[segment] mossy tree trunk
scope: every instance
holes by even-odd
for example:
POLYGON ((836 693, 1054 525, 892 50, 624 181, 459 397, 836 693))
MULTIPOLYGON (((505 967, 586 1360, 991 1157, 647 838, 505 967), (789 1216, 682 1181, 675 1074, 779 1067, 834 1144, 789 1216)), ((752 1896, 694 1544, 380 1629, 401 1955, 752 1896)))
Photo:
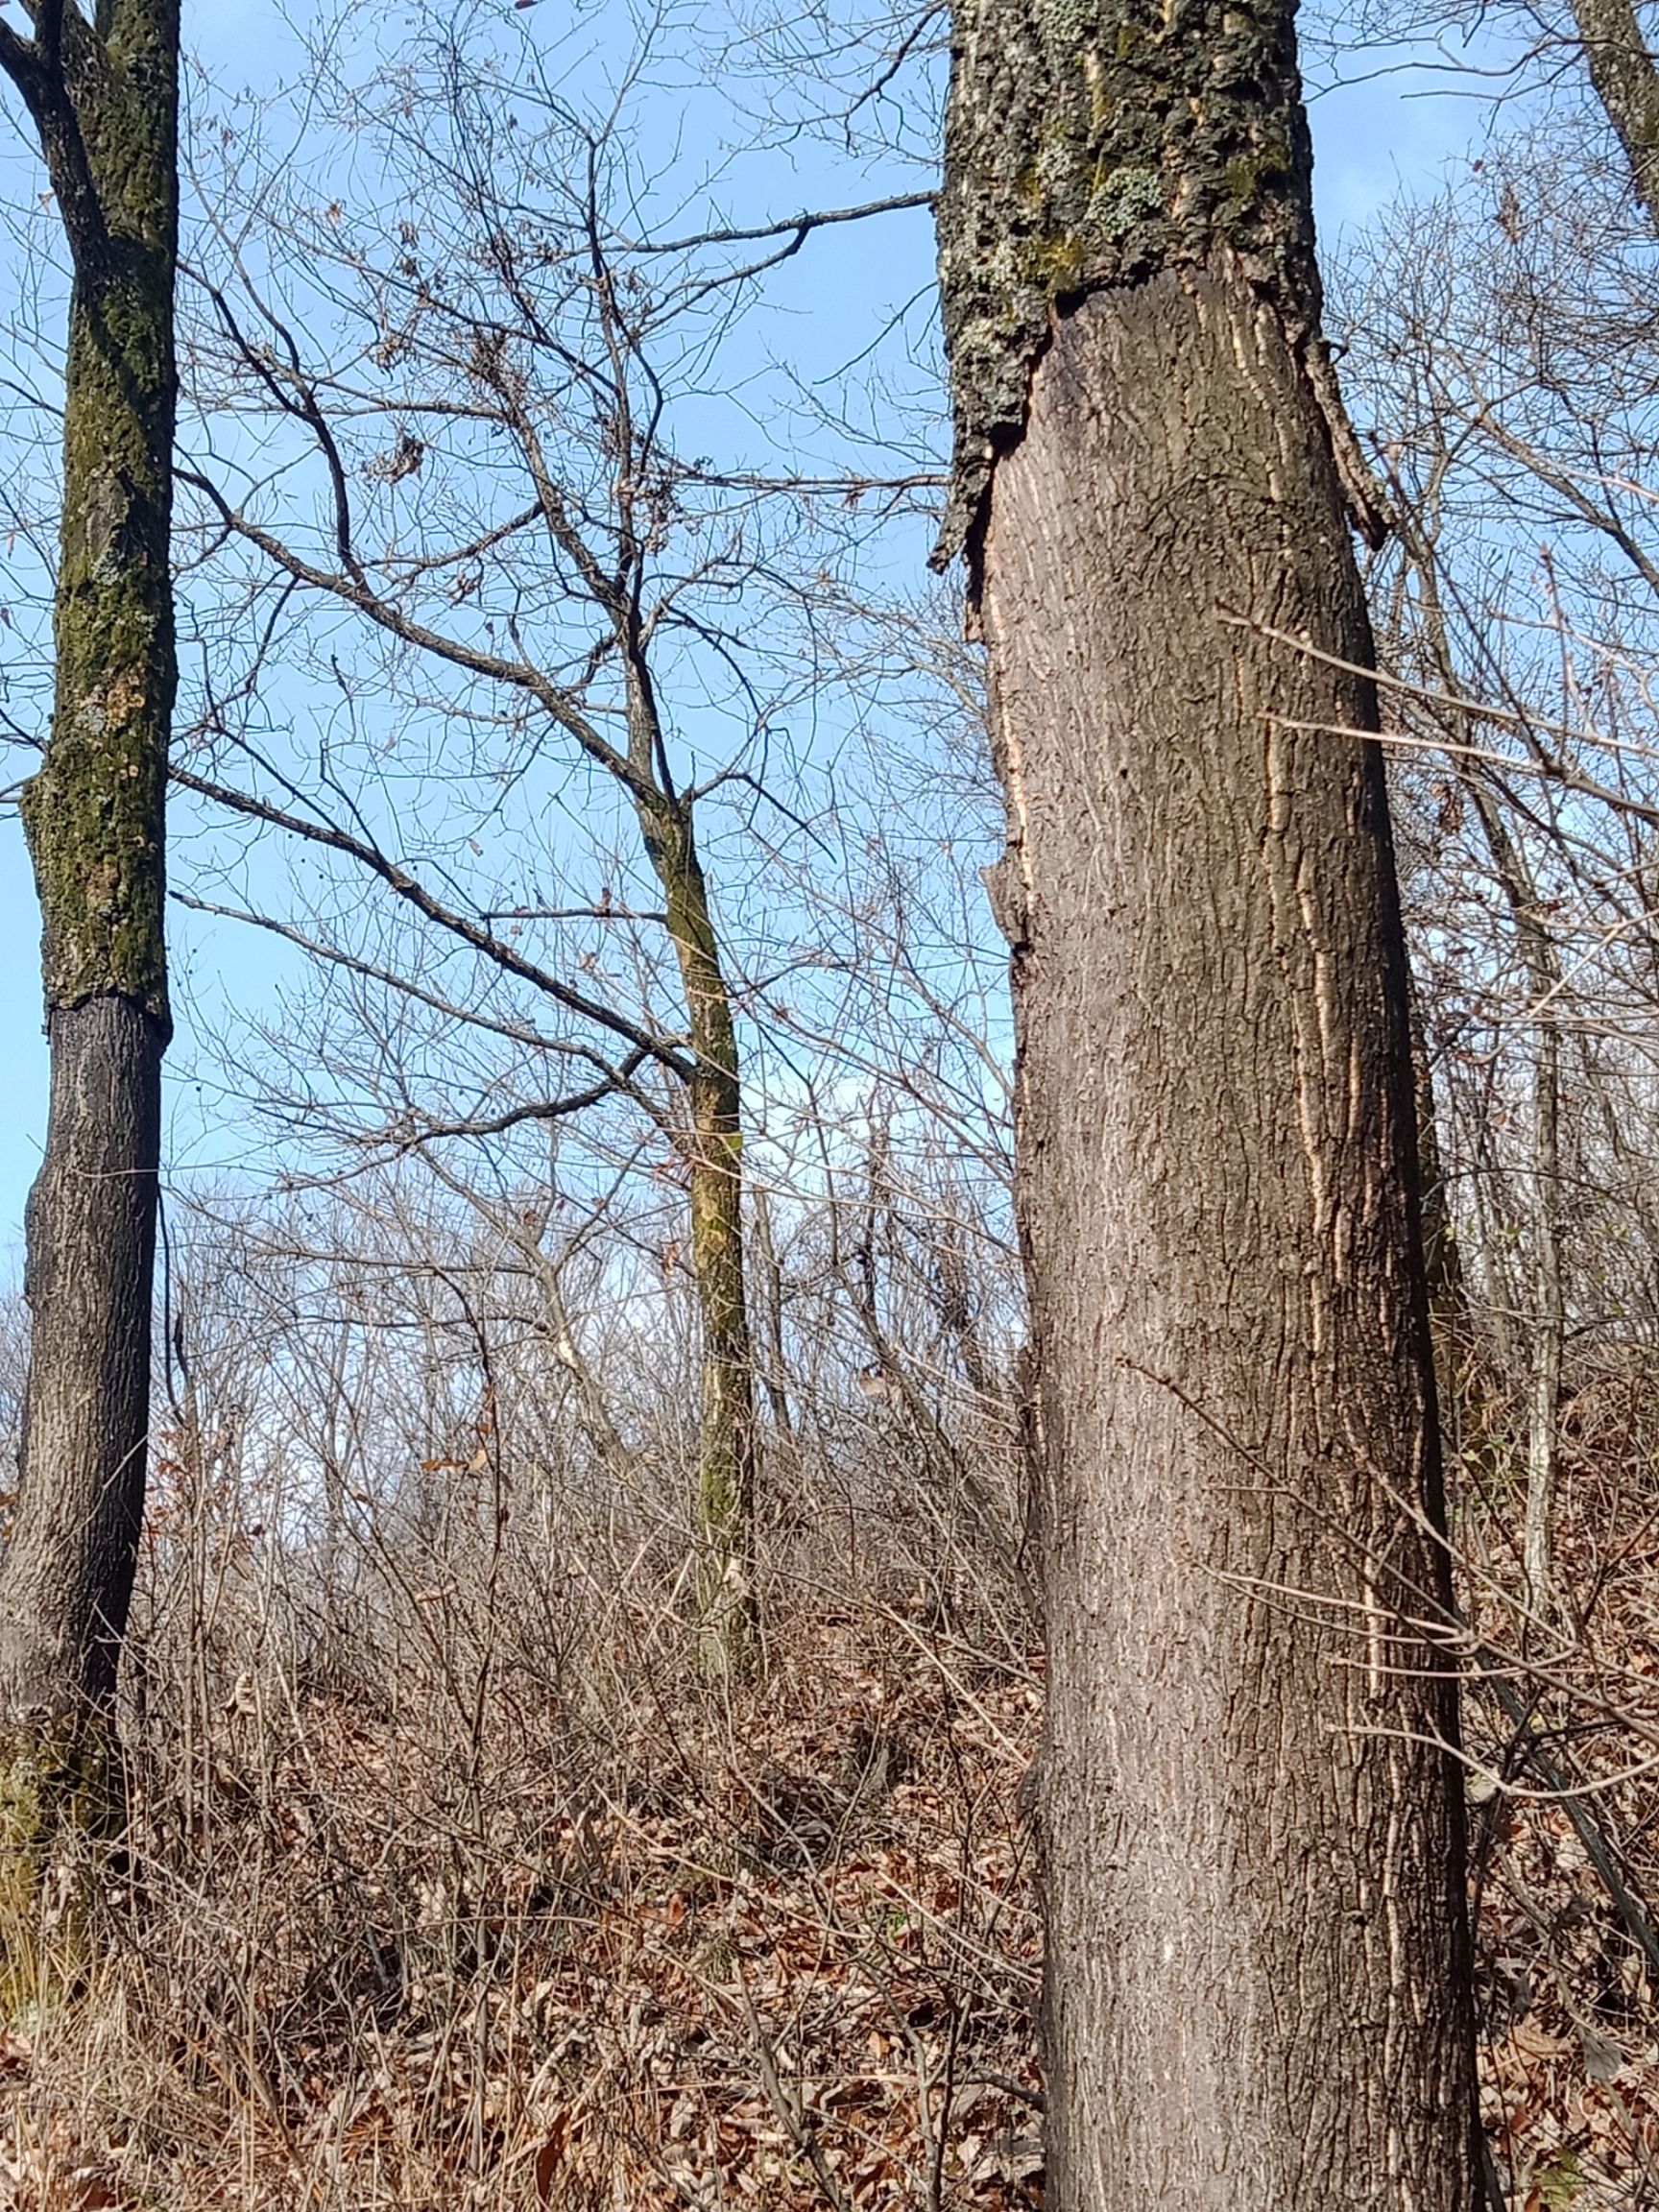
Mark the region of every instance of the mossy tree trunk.
POLYGON ((88 1840, 119 1826, 122 1797, 111 1711, 143 1511, 160 1120, 160 1065, 169 1031, 163 936, 165 786, 176 665, 169 546, 176 376, 173 308, 177 249, 178 0, 101 0, 90 21, 63 0, 37 0, 31 39, 0 25, 0 60, 36 123, 72 258, 53 717, 40 769, 24 790, 23 817, 42 911, 44 995, 52 1073, 46 1150, 28 1207, 26 1286, 32 1327, 19 1497, 0 1581, 0 1928, 10 1995, 26 1995, 74 1953, 74 1865, 88 1840), (42 1916, 57 1919, 56 1939, 38 1944, 42 1916))
POLYGON ((757 1442, 754 1351, 746 1298, 741 1079, 733 1009, 688 805, 669 792, 639 807, 644 844, 661 884, 686 1004, 691 1068, 686 1086, 690 1262, 701 1330, 701 1398, 697 1503, 699 1622, 709 1671, 744 1679, 760 1667, 760 1625, 755 1579, 757 1442))
POLYGON ((1435 1406, 1424 1275, 1403 935, 1376 724, 1368 622, 1347 527, 1382 521, 1320 341, 1308 148, 1288 0, 957 0, 940 253, 958 431, 956 490, 941 555, 968 547, 972 596, 990 648, 996 741, 1010 820, 998 901, 1015 950, 1021 1217, 1033 1304, 1049 1706, 1039 1790, 1048 1941, 1049 2201, 1061 2212, 1153 2203, 1196 2212, 1471 2212, 1477 2171, 1463 1834, 1435 1406))

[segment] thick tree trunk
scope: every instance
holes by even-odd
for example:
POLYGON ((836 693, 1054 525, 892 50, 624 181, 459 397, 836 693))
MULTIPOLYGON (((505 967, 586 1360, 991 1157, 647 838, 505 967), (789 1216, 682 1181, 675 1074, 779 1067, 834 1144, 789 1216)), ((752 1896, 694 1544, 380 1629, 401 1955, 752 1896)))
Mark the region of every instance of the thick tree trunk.
POLYGON ((1042 1390, 1050 1711, 1043 1778, 1050 1941, 1049 2021, 1055 2181, 1062 2212, 1146 2201, 1214 2212, 1466 2212, 1474 2198, 1459 1780, 1446 1749, 1455 1719, 1432 1639, 1409 1623, 1447 1619, 1446 1553, 1418 1518, 1439 1513, 1431 1374, 1418 1244, 1405 976, 1378 754, 1343 732, 1374 726, 1370 686, 1220 617, 1226 608, 1360 663, 1370 642, 1330 459, 1277 318, 1226 270, 1096 295, 1062 320, 1035 378, 1026 438, 998 469, 985 549, 983 608, 1027 925, 1018 962, 1023 1201, 1042 1390))
POLYGON ((33 1320, 19 1499, 0 1583, 0 1934, 13 1994, 40 1978, 29 1955, 31 1913, 53 1895, 62 1921, 65 1883, 46 1876, 119 1817, 118 1764, 109 1719, 143 1507, 148 1418, 151 1295, 159 1154, 159 1069, 169 1028, 162 930, 164 795, 176 673, 169 548, 175 393, 173 294, 177 236, 176 120, 179 25, 176 0, 105 0, 91 25, 71 8, 39 11, 36 42, 6 35, 0 53, 36 120, 75 264, 66 369, 61 541, 55 611, 56 700, 42 768, 27 788, 22 810, 41 904, 51 1092, 46 1152, 28 1210, 26 1291, 33 1320))
POLYGON ((994 732, 1010 816, 998 897, 1015 950, 1021 1211, 1032 1300, 1049 1659, 1047 1737, 1040 1771, 1046 1911, 1051 2204, 1065 2212, 1153 2205, 1207 2212, 1468 2212, 1477 2197, 1472 2039, 1455 1695, 1440 1639, 1451 1615, 1421 1233, 1403 939, 1369 682, 1370 641, 1346 514, 1375 535, 1382 518, 1320 343, 1306 142, 1288 6, 959 0, 940 246, 958 432, 956 493, 941 554, 966 542, 993 670, 994 732))
POLYGON ((0 1585, 0 1675, 12 1712, 64 1713, 112 1699, 120 1642, 126 1624, 142 1510, 149 1398, 150 1306, 159 1129, 160 1040, 155 1021, 126 998, 107 994, 53 1014, 49 1138, 44 1165, 30 1200, 27 1290, 34 1322, 24 1435, 23 1494, 0 1585))

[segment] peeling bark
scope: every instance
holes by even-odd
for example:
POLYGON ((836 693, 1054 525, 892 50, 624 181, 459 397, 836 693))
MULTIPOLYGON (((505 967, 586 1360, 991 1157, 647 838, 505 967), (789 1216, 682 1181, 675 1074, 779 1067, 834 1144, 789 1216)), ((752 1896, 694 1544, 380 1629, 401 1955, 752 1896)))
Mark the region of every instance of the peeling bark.
POLYGON ((1386 527, 1382 498, 1341 407, 1320 328, 1321 302, 1310 210, 1311 148, 1300 97, 1292 9, 1279 0, 1167 5, 1156 0, 960 0, 953 12, 952 73, 938 218, 942 308, 950 366, 955 432, 952 488, 933 565, 943 569, 965 547, 976 577, 976 544, 996 460, 1023 435, 1031 376, 1060 313, 1094 291, 1143 281, 1162 270, 1202 271, 1224 243, 1234 270, 1277 318, 1315 401, 1357 527, 1377 542, 1386 527))
POLYGON ((1021 1215, 1032 1298, 1049 1697, 1039 1793, 1048 1936, 1049 2200, 1062 2212, 1142 2203, 1220 2212, 1470 2212, 1479 2193, 1456 1700, 1441 1640, 1452 1620, 1422 1242, 1405 959, 1386 806, 1371 684, 1331 663, 1371 664, 1371 639, 1346 521, 1377 522, 1319 338, 1307 154, 1288 7, 959 2, 942 255, 958 426, 957 517, 987 644, 1010 849, 998 876, 1014 949, 1021 1215))

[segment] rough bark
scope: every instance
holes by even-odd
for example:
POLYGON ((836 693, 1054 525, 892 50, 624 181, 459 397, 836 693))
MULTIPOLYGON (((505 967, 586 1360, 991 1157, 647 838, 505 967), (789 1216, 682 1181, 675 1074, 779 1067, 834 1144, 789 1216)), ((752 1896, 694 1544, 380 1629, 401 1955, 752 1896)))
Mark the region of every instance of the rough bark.
POLYGON ((1659 74, 1629 0, 1574 0, 1573 12, 1595 89, 1626 155, 1639 199, 1651 223, 1659 228, 1659 74))
POLYGON ((952 74, 939 224, 942 310, 949 351, 955 431, 952 488, 934 565, 974 548, 997 459, 1023 436, 1032 365, 1047 344, 1054 310, 1101 288, 1133 284, 1163 269, 1206 269, 1216 240, 1225 239, 1237 274, 1276 311, 1316 405, 1356 524, 1376 542, 1385 528, 1381 493, 1347 422, 1320 329, 1320 296, 1309 190, 1312 153, 1300 99, 1292 7, 1285 0, 1194 1, 1173 8, 1152 0, 958 0, 953 12, 952 74))
POLYGON ((662 889, 686 1003, 693 1066, 687 1088, 686 1151, 691 1236, 690 1261, 701 1323, 701 1412, 697 1511, 700 1547, 699 1615, 709 1671, 741 1678, 753 1675, 761 1664, 760 1628, 755 1575, 757 1446, 753 1344, 746 1299, 740 1069, 734 1019, 706 883, 688 815, 678 803, 666 800, 643 817, 644 842, 662 889))
POLYGON ((159 1154, 159 1069, 169 1028, 162 930, 166 762, 176 675, 169 544, 176 380, 172 305, 177 245, 176 118, 179 27, 176 0, 103 0, 91 24, 70 7, 40 7, 32 42, 6 32, 0 56, 36 119, 74 263, 66 367, 61 533, 55 608, 56 696, 41 769, 25 789, 22 811, 40 901, 51 1088, 46 1154, 28 1206, 26 1292, 33 1321, 19 1497, 0 1588, 0 1877, 12 1943, 29 1887, 61 1852, 54 1834, 107 1827, 119 1799, 109 1708, 129 1605, 143 1503, 148 1417, 150 1310, 159 1154))
POLYGON ((1217 605, 1252 612, 1348 661, 1364 658, 1365 623, 1330 466, 1276 319, 1236 279, 1163 276, 1092 299, 1062 323, 1036 379, 1028 437, 998 469, 986 545, 985 613, 1028 920, 1019 962, 1023 1222, 1032 1272, 1042 1400, 1050 1712, 1044 1768, 1054 2163, 1061 2212, 1135 2200, 1278 2212, 1330 2205, 1462 2212, 1474 2200, 1460 1812, 1450 1688, 1417 1622, 1447 1618, 1446 1553, 1416 1517, 1439 1512, 1433 1401, 1417 1227, 1405 984, 1380 765, 1372 749, 1324 733, 1371 723, 1368 687, 1216 619, 1217 605))
POLYGON ((959 431, 958 512, 992 663, 995 734, 1010 821, 998 900, 1015 950, 1021 1216, 1032 1296, 1048 1662, 1048 1721, 1039 1787, 1048 1923, 1049 2201, 1065 2212, 1155 2203, 1196 2212, 1468 2212, 1478 2194, 1456 1705, 1439 1637, 1451 1613, 1421 1232, 1403 938, 1369 681, 1370 636, 1345 519, 1377 520, 1319 340, 1306 145, 1287 8, 960 3, 941 245, 959 431))
POLYGON ((30 1200, 26 1288, 35 1323, 24 1439, 26 1457, 13 1536, 0 1578, 0 1673, 10 1717, 108 1706, 113 1695, 142 1513, 149 1380, 151 1272, 155 1238, 155 1175, 159 1138, 159 1043, 154 1020, 125 998, 108 993, 54 1014, 49 1127, 56 1138, 30 1200))

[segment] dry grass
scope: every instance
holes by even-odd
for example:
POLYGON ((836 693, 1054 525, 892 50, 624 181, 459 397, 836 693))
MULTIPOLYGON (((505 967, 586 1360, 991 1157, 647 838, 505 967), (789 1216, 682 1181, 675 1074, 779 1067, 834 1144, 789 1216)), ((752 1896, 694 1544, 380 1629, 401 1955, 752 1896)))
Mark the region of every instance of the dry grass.
POLYGON ((1014 1801, 1039 1721, 1039 1676, 1022 1640, 989 1630, 990 1609, 863 1554, 861 1588, 829 1596, 797 1529, 791 1574, 773 1576, 771 1668, 755 1689, 700 1684, 669 1574, 652 1558, 565 1541, 559 1564, 496 1516, 486 1492, 439 1532, 357 1561, 352 1601, 322 1635, 304 1606, 303 1566, 272 1545, 250 1499, 161 1503, 153 1538, 132 1742, 138 1888, 108 1906, 105 1963, 79 2005, 3 2046, 8 2086, 0 2172, 17 2207, 315 2208, 315 2212, 527 2207, 1011 2207, 1040 2201, 1034 2020, 1039 1954, 1025 1834, 1014 1801))
POLYGON ((1482 2066, 1482 2109, 1498 2179, 1515 2212, 1648 2212, 1659 2203, 1659 1499, 1653 1394, 1641 1369, 1584 1377, 1565 1418, 1555 1549, 1557 1603, 1543 1619, 1524 1606, 1517 1547, 1526 1476, 1506 1439, 1524 1427, 1524 1415, 1487 1395, 1460 1469, 1465 1602, 1478 1637, 1465 1706, 1465 1739, 1478 1768, 1470 1787, 1482 2066))
MULTIPOLYGON (((678 1597, 685 1548, 664 1508, 605 1521, 508 1509, 529 1479, 497 1455, 458 1453, 442 1514, 366 1513, 325 1575, 289 1498, 183 1452, 159 1484, 131 1678, 136 1887, 111 1890, 99 1976, 76 2006, 1 2042, 0 2201, 25 2212, 288 2212, 724 2211, 1003 2212, 1043 2202, 1035 2015, 1041 1948, 1019 1787, 1040 1726, 1041 1667, 1014 1593, 969 1520, 918 1515, 867 1466, 830 1514, 797 1508, 769 1536, 770 1671, 753 1690, 701 1683, 678 1597)), ((1637 1899, 1659 1891, 1659 1790, 1647 1773, 1617 1781, 1659 1718, 1659 1524, 1649 1444, 1633 1405, 1573 1435, 1559 1545, 1563 1582, 1586 1601, 1546 1635, 1515 1606, 1513 1473, 1486 1434, 1466 1471, 1468 1585, 1487 1655, 1527 1645, 1532 1667, 1504 1673, 1521 1723, 1486 1679, 1471 1691, 1484 2088, 1496 2174, 1512 2212, 1648 2212, 1659 2203, 1659 2069, 1652 1976, 1585 1834, 1637 1899), (1577 1790, 1577 1820, 1540 1782, 1539 1756, 1577 1790)))

